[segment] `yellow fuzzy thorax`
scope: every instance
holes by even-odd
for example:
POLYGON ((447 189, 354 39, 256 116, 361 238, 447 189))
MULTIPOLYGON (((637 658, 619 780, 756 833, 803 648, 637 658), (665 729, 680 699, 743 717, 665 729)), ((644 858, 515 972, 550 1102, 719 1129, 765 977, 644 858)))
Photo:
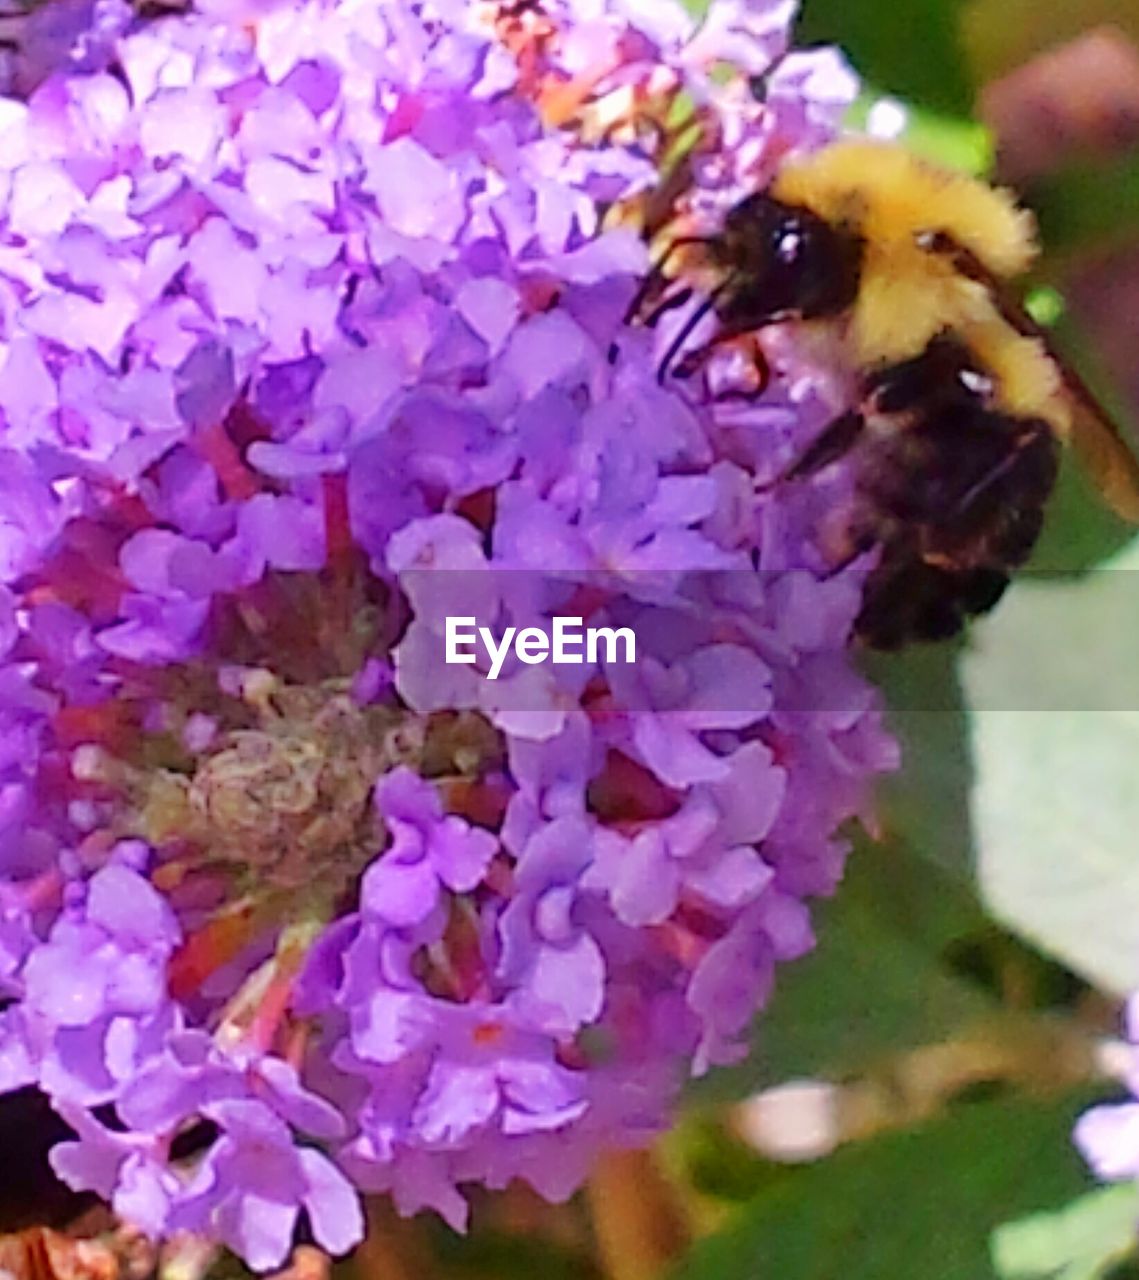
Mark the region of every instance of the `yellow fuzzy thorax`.
POLYGON ((1022 274, 1035 257, 1035 228, 1030 214, 1019 208, 1011 192, 989 186, 963 173, 935 167, 896 144, 854 140, 839 142, 810 155, 786 162, 773 183, 773 194, 783 201, 808 207, 830 223, 846 224, 883 252, 915 247, 915 237, 926 231, 945 230, 998 276, 1006 278, 1022 274))
POLYGON ((951 331, 967 343, 998 382, 1000 404, 1016 415, 1045 418, 1061 431, 1066 430, 1068 413, 1056 367, 1040 343, 1019 334, 1001 318, 986 284, 963 275, 949 256, 922 247, 921 236, 944 231, 1000 280, 1014 277, 1026 271, 1036 252, 1033 220, 1008 191, 991 187, 966 175, 932 166, 896 144, 854 140, 836 143, 813 154, 787 162, 773 181, 772 194, 781 201, 810 209, 831 224, 842 226, 862 238, 863 256, 859 294, 844 322, 848 358, 859 368, 881 367, 915 357, 940 333, 951 331))
POLYGON ((1071 404, 1066 394, 1060 370, 1041 340, 1018 334, 996 315, 962 327, 960 335, 979 363, 994 379, 999 389, 998 401, 1003 411, 1017 417, 1040 418, 1048 422, 1063 439, 1067 436, 1071 425, 1071 404))

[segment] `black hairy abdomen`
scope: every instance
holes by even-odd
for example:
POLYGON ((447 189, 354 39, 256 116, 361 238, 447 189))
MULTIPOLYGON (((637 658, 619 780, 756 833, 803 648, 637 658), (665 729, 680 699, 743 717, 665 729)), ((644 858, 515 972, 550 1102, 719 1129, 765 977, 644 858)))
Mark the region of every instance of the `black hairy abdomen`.
POLYGON ((1045 504, 1054 486, 1058 469, 1058 447, 1052 427, 1041 419, 1021 417, 992 406, 993 394, 975 389, 983 375, 972 369, 967 352, 939 340, 919 359, 878 374, 868 389, 868 419, 856 448, 857 492, 850 533, 855 544, 880 547, 878 566, 869 576, 856 631, 871 647, 893 648, 914 640, 944 640, 959 631, 966 620, 991 608, 1002 594, 1010 574, 1027 560, 1041 530, 1045 504))

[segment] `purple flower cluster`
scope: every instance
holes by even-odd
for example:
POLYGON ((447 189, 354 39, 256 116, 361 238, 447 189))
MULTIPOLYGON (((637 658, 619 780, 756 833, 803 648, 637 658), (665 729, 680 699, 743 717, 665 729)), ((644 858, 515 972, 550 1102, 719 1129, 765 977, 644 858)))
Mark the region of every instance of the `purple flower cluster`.
POLYGON ((0 996, 0 1090, 37 1084, 77 1133, 53 1154, 56 1171, 156 1237, 185 1229, 225 1241, 259 1270, 281 1262, 303 1211, 319 1244, 340 1253, 361 1238, 358 1190, 389 1191, 404 1214, 430 1206, 461 1228, 465 1182, 500 1187, 518 1176, 554 1199, 573 1192, 601 1148, 642 1143, 664 1126, 684 1074, 735 1059, 779 965, 812 947, 807 900, 837 886, 847 847, 841 824, 865 811, 870 782, 895 760, 872 693, 852 671, 845 650, 861 587, 857 573, 823 574, 818 530, 827 487, 765 484, 827 415, 826 386, 803 374, 748 402, 658 385, 659 337, 621 322, 648 255, 640 235, 679 135, 691 135, 683 216, 710 217, 794 148, 825 141, 850 95, 851 77, 829 51, 780 58, 763 103, 746 86, 786 51, 786 0, 718 0, 699 29, 669 0, 208 0, 197 11, 91 39, 104 53, 84 62, 66 40, 30 95, 0 99, 0 996), (638 662, 481 668, 444 662, 446 618, 457 614, 503 630, 570 615, 637 631, 638 662))

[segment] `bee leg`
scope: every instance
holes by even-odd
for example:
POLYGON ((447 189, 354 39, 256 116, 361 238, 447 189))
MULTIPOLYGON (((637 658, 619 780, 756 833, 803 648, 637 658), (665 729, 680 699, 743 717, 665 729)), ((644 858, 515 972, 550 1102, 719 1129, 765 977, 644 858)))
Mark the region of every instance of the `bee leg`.
POLYGON ((820 577, 820 581, 828 581, 844 572, 874 548, 878 540, 871 533, 863 533, 856 539, 851 550, 844 555, 839 561, 829 567, 820 577))
POLYGON ((765 381, 750 389, 736 388, 728 389, 715 395, 714 402, 718 404, 743 403, 750 404, 756 401, 765 393, 767 385, 765 381))
MULTIPOLYGON (((657 325, 662 317, 670 311, 683 306, 692 299, 694 290, 688 285, 662 299, 641 321, 643 327, 651 329, 657 325)), ((610 365, 615 364, 620 350, 619 338, 613 338, 607 350, 607 360, 610 365)), ((627 320, 622 323, 628 324, 627 320)))
MULTIPOLYGON (((762 349, 757 342, 753 342, 748 353, 750 360, 753 377, 751 386, 731 386, 713 394, 713 402, 718 404, 731 403, 752 404, 765 394, 770 384, 771 372, 769 363, 762 349)), ((726 338, 720 338, 715 343, 709 344, 701 352, 702 358, 698 364, 701 370, 707 360, 726 338)), ((688 361, 687 356, 683 362, 685 366, 683 373, 677 367, 677 376, 691 376, 687 367, 688 361)))
MULTIPOLYGON (((708 309, 707 303, 690 318, 669 349, 661 365, 661 379, 670 370, 678 379, 688 379, 697 374, 722 345, 737 338, 755 334, 758 328, 752 319, 742 317, 736 320, 722 320, 714 336, 705 343, 675 360, 678 352, 708 309)), ((757 345, 755 352, 757 368, 761 376, 760 385, 753 395, 759 395, 766 389, 770 373, 765 358, 757 345)), ((714 307, 719 298, 731 287, 731 280, 724 282, 710 297, 709 302, 714 307)), ((747 398, 752 398, 750 391, 747 398)))
MULTIPOLYGON (((756 332, 753 322, 723 323, 714 337, 707 342, 684 354, 674 365, 673 373, 676 378, 687 380, 699 373, 721 346, 732 340, 756 332)), ((758 388, 744 397, 750 399, 766 390, 770 377, 769 367, 761 350, 756 346, 754 352, 756 367, 760 375, 758 388)))
POLYGON ((669 312, 685 305, 693 297, 694 291, 692 287, 686 286, 662 300, 644 317, 643 326, 649 328, 654 328, 662 317, 669 312))
POLYGON ((800 456, 771 480, 757 486, 757 492, 766 492, 782 484, 810 477, 847 454, 858 441, 865 426, 865 419, 861 413, 855 410, 849 410, 831 422, 800 456))

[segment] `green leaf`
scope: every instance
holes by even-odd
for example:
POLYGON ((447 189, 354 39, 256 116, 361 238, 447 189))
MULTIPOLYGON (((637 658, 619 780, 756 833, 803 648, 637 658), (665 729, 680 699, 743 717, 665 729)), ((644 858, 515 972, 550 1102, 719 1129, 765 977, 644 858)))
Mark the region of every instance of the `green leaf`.
POLYGON ((959 876, 972 876, 973 840, 968 804, 973 777, 969 740, 968 713, 956 668, 961 642, 919 646, 897 653, 863 655, 862 669, 887 700, 889 726, 900 742, 902 755, 901 771, 882 782, 878 791, 878 811, 887 835, 918 855, 959 876))
POLYGON ((1001 1280, 1101 1280, 1136 1249, 1136 1227, 1139 1220, 1139 1191, 1132 1183, 1093 1191, 1057 1211, 1040 1213, 998 1228, 991 1241, 993 1264, 1001 1280))
POLYGON ((797 32, 797 43, 823 42, 839 44, 866 79, 907 100, 946 113, 969 115, 974 90, 960 38, 960 0, 908 0, 904 6, 890 6, 841 0, 804 0, 797 32))
POLYGON ((747 1205, 725 1230, 697 1245, 674 1275, 674 1280, 889 1280, 914 1276, 926 1280, 985 1280, 993 1275, 987 1246, 992 1229, 1011 1218, 1070 1200, 1087 1187, 1087 1178, 1068 1136, 1080 1104, 1071 1099, 1061 1103, 1040 1104, 1023 1101, 992 1101, 960 1106, 921 1128, 845 1147, 826 1160, 806 1168, 747 1205))
POLYGON ((1135 767, 1139 756, 1139 670, 1135 639, 1139 632, 1139 548, 1138 540, 1097 571, 1080 576, 1027 575, 991 617, 974 628, 973 643, 962 662, 962 679, 968 696, 975 774, 971 803, 981 894, 995 917, 1089 980, 1121 994, 1139 985, 1139 949, 1135 945, 1135 922, 1139 915, 1139 793, 1135 767))
POLYGON ((952 973, 942 956, 953 941, 983 929, 986 921, 963 883, 936 870, 895 846, 859 848, 851 857, 845 881, 834 899, 819 905, 815 917, 819 942, 815 953, 781 970, 771 1002, 757 1021, 752 1053, 740 1066, 714 1072, 692 1091, 698 1099, 740 1098, 778 1081, 801 1076, 839 1076, 862 1069, 890 1053, 935 1041, 988 1013, 993 1006, 981 989, 952 973))

